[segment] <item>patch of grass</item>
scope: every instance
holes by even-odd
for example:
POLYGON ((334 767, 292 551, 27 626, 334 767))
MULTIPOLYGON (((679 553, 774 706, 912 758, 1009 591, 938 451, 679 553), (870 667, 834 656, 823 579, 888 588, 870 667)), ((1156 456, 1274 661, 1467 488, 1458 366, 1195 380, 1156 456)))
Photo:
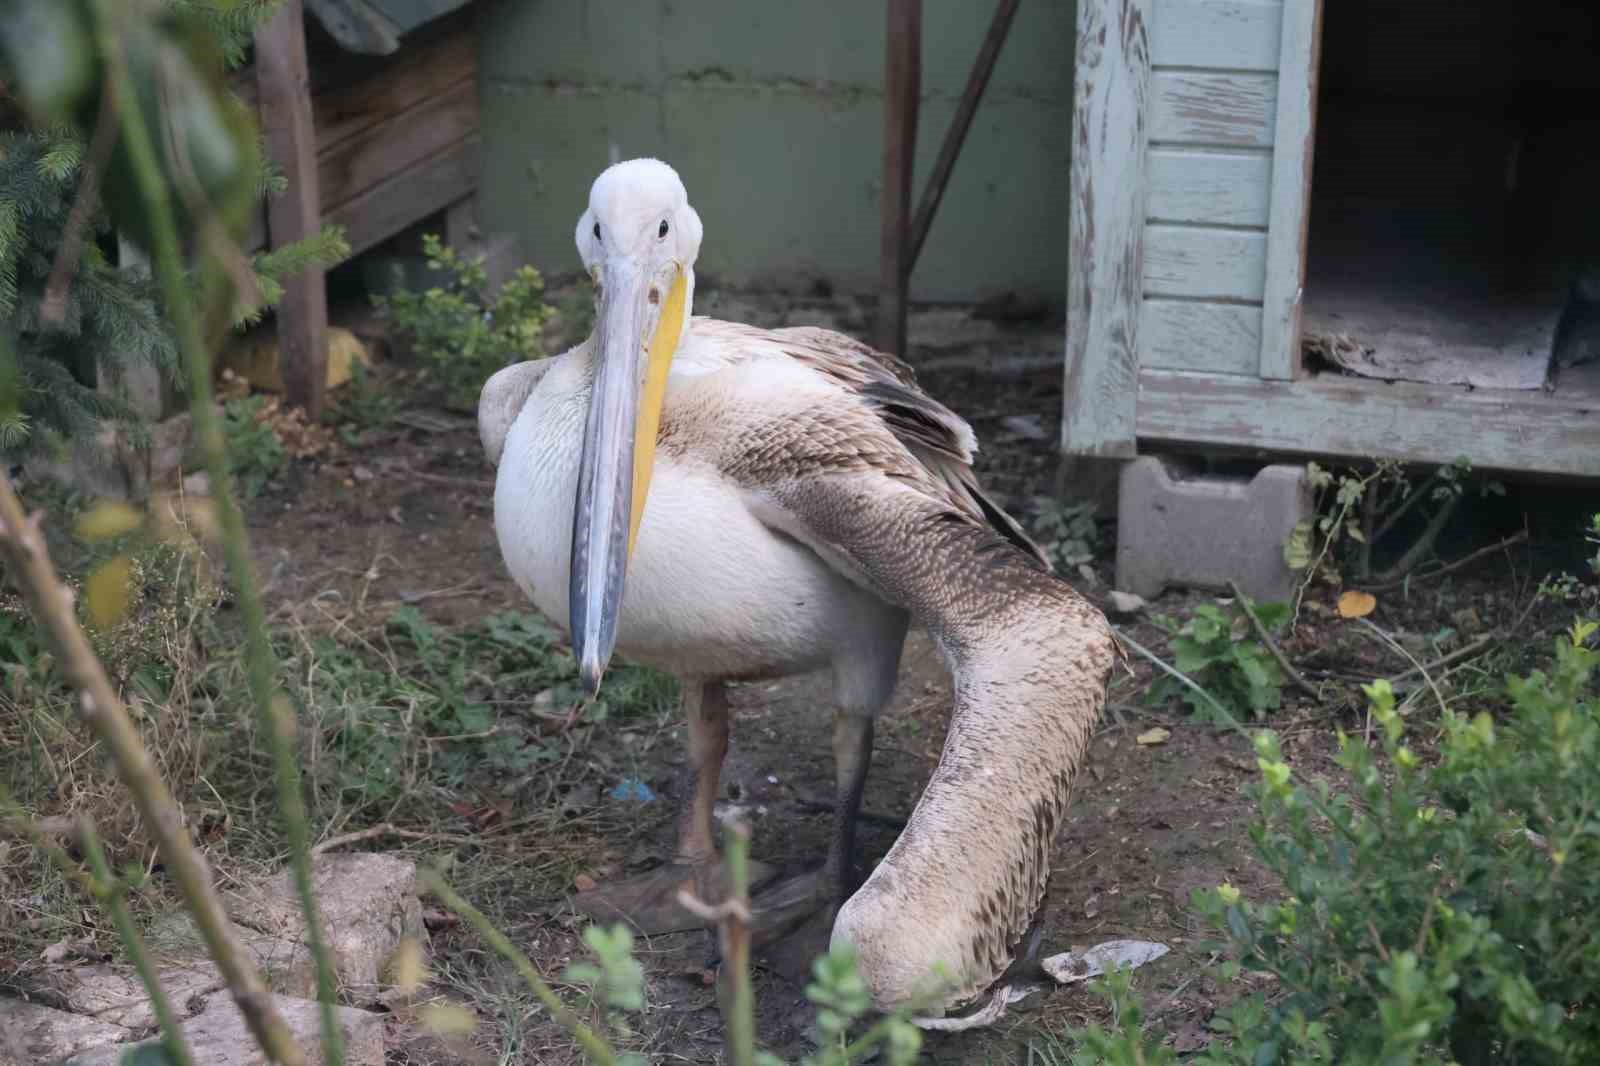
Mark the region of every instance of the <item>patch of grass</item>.
POLYGON ((508 610, 461 629, 437 627, 412 606, 396 609, 379 632, 360 642, 318 636, 299 648, 285 647, 285 659, 312 681, 302 689, 302 705, 317 727, 322 756, 315 770, 320 785, 331 791, 330 801, 347 815, 367 812, 374 816, 422 788, 502 790, 563 756, 565 745, 548 736, 570 720, 591 724, 611 719, 657 714, 671 708, 675 687, 665 676, 624 665, 609 674, 603 697, 581 708, 576 666, 550 627, 533 614, 508 610))
MULTIPOLYGON (((309 631, 286 610, 272 632, 281 654, 280 683, 300 713, 300 745, 308 786, 314 839, 386 822, 433 843, 437 859, 463 854, 460 880, 494 901, 498 919, 525 912, 530 900, 561 891, 577 870, 596 861, 594 824, 608 809, 598 797, 628 765, 609 738, 622 730, 648 738, 670 718, 676 685, 664 675, 619 663, 608 675, 602 700, 582 706, 572 657, 551 629, 530 613, 504 612, 456 627, 432 621, 414 607, 401 607, 380 620, 358 611, 324 632, 309 631), (572 787, 591 799, 566 800, 572 787), (495 830, 484 834, 486 809, 495 830)), ((140 733, 219 876, 232 882, 281 865, 270 762, 249 700, 237 620, 201 540, 147 535, 158 524, 147 514, 142 529, 89 543, 75 541, 58 515, 47 522, 51 537, 72 545, 59 556, 73 586, 109 558, 128 560, 129 602, 125 618, 90 635, 126 698, 140 733)), ((117 867, 150 862, 150 842, 88 730, 21 601, 0 594, 0 781, 29 816, 95 818, 117 867)), ((112 928, 30 846, 0 840, 0 983, 19 981, 49 942, 88 939, 94 952, 115 952, 112 928)), ((174 902, 159 873, 128 898, 139 923, 155 923, 174 902)))
POLYGON ((263 416, 264 396, 245 396, 226 401, 223 411, 223 431, 226 441, 230 472, 238 493, 245 498, 256 497, 282 469, 287 459, 287 454, 277 432, 263 416))
POLYGON ((333 425, 345 445, 349 447, 359 447, 365 435, 388 427, 404 406, 404 397, 376 384, 372 373, 364 363, 356 359, 352 365, 352 376, 350 382, 338 392, 334 402, 325 414, 325 421, 333 425))

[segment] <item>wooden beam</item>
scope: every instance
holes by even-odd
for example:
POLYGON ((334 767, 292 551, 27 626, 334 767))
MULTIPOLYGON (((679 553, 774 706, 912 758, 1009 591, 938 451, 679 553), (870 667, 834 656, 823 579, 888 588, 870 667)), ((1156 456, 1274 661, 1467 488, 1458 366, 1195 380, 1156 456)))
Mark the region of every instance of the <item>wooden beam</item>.
POLYGON ((1065 455, 1095 459, 1126 459, 1135 457, 1139 372, 1138 328, 1144 289, 1145 181, 1150 65, 1149 29, 1152 0, 1079 0, 1071 168, 1068 300, 1062 445, 1065 455))
POLYGON ((1254 377, 1145 370, 1139 376, 1138 435, 1145 441, 1193 444, 1270 453, 1390 459, 1446 465, 1465 455, 1475 468, 1600 478, 1600 400, 1593 396, 1564 399, 1559 392, 1476 389, 1373 380, 1329 374, 1289 381, 1262 380, 1254 377))
POLYGON ((910 225, 913 170, 920 89, 921 0, 888 0, 885 88, 885 128, 877 343, 880 349, 901 356, 905 354, 910 225))
MULTIPOLYGON (((268 221, 270 245, 275 249, 316 234, 321 225, 315 128, 313 123, 304 31, 303 0, 285 0, 268 24, 256 34, 255 68, 264 138, 269 154, 286 173, 289 188, 270 203, 268 221)), ((276 315, 281 370, 287 402, 303 407, 312 422, 320 418, 326 385, 327 333, 327 307, 324 274, 320 268, 311 268, 284 280, 285 293, 276 315)))
POLYGON ((963 95, 947 132, 911 226, 905 268, 908 278, 918 259, 954 167, 1010 29, 1021 0, 1000 0, 969 77, 963 95))
POLYGON ((1301 369, 1301 329, 1307 249, 1310 189, 1314 148, 1322 0, 1286 0, 1283 12, 1266 265, 1263 326, 1259 368, 1261 378, 1286 380, 1296 377, 1301 369))
POLYGON ((480 170, 481 144, 478 136, 474 135, 446 148, 424 161, 371 187, 365 192, 330 211, 327 222, 343 226, 353 254, 358 254, 460 199, 463 192, 477 189, 480 170))

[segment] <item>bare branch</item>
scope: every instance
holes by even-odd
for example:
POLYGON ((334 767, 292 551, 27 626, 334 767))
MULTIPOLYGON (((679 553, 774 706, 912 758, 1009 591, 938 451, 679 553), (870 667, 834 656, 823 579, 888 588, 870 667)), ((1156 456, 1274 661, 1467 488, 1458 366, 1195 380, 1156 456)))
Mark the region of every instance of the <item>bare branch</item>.
POLYGON ((1320 698, 1320 692, 1305 679, 1290 662, 1259 618, 1248 598, 1244 595, 1236 581, 1230 580, 1229 585, 1236 599, 1245 613, 1259 637, 1292 683, 1298 688, 1314 698, 1320 698))
POLYGON ((250 1028, 273 1061, 288 1066, 303 1066, 304 1058, 275 1007, 257 968, 236 937, 204 860, 185 831, 180 808, 167 788, 122 703, 73 614, 71 597, 57 575, 36 521, 28 519, 5 471, 0 469, 0 554, 4 555, 12 578, 29 600, 34 618, 45 632, 68 683, 80 694, 78 702, 83 720, 106 747, 143 820, 154 837, 164 864, 192 912, 200 933, 250 1028))

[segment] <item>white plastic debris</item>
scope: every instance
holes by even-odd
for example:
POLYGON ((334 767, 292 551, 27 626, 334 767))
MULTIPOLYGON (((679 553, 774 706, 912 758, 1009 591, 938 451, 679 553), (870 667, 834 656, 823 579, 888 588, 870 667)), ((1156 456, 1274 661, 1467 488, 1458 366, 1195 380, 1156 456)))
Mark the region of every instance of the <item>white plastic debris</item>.
MULTIPOLYGON (((1105 942, 1080 952, 1066 952, 1044 958, 1040 967, 1058 984, 1073 984, 1099 976, 1116 967, 1136 969, 1167 954, 1169 949, 1166 945, 1145 941, 1123 939, 1105 942)), ((912 1023, 925 1030, 952 1032, 990 1026, 1004 1018, 1008 1007, 1044 987, 1036 981, 1024 984, 1006 984, 995 989, 987 1003, 977 1010, 959 1016, 943 1017, 913 1017, 912 1023)))

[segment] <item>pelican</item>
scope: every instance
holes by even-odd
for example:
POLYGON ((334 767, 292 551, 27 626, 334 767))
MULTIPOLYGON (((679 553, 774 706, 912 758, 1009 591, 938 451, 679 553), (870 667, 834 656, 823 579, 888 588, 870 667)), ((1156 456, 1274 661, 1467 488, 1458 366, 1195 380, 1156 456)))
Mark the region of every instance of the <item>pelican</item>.
POLYGON ((574 236, 596 290, 594 333, 562 356, 510 365, 486 382, 479 403, 480 436, 496 472, 493 521, 508 573, 539 610, 568 631, 585 691, 595 693, 614 651, 681 679, 691 775, 673 861, 646 876, 600 886, 575 898, 590 913, 621 913, 648 934, 692 925, 675 900, 680 887, 721 891, 712 812, 729 735, 728 682, 831 670, 837 811, 822 877, 788 882, 755 899, 758 930, 821 920, 825 943, 851 946, 875 1004, 886 1010, 932 994, 941 1010, 971 999, 1016 965, 1045 895, 1053 837, 1103 699, 1115 652, 1106 618, 1051 572, 1021 528, 981 491, 970 464, 977 444, 968 424, 919 389, 908 366, 840 334, 813 328, 766 330, 691 315, 702 225, 675 170, 661 161, 644 158, 611 165, 594 182, 574 236), (862 885, 852 874, 853 829, 871 756, 874 719, 893 693, 903 641, 911 622, 926 627, 954 675, 954 712, 939 763, 900 837, 862 885))

